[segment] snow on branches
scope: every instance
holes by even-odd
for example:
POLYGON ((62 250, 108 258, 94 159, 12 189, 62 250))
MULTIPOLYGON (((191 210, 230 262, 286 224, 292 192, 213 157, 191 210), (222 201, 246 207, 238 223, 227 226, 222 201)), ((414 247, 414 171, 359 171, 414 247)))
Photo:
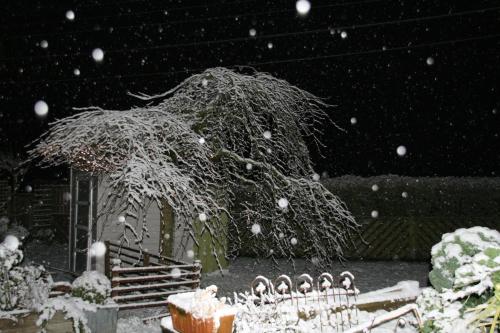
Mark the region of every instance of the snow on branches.
MULTIPOLYGON (((228 255, 237 251, 242 241, 250 238, 257 253, 281 256, 293 256, 299 246, 309 256, 326 265, 343 253, 343 249, 357 225, 343 203, 316 180, 306 141, 320 147, 318 124, 331 120, 324 110, 328 107, 321 99, 286 82, 263 73, 242 74, 225 68, 214 68, 190 77, 167 92, 157 96, 134 95, 140 99, 148 101, 148 105, 124 111, 109 111, 94 107, 81 109, 81 113, 55 122, 49 131, 42 136, 30 153, 32 158, 41 157, 41 165, 69 164, 77 168, 101 174, 111 184, 112 192, 105 205, 109 214, 123 211, 135 216, 145 211, 147 203, 154 199, 160 207, 166 203, 171 206, 180 221, 185 221, 194 236, 194 223, 202 223, 205 230, 211 234, 213 246, 222 246, 228 255), (254 223, 259 224, 261 232, 253 236, 250 231, 254 223), (231 221, 229 227, 221 220, 222 213, 227 213, 231 221), (195 218, 201 215, 209 217, 201 221, 195 218)), ((141 238, 141 232, 137 232, 136 237, 141 238)))

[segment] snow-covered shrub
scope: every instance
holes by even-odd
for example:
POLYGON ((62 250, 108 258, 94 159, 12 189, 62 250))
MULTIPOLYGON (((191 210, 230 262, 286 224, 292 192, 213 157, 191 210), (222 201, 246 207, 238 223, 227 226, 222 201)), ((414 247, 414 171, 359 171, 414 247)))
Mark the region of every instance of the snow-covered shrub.
POLYGON ((29 265, 23 266, 19 266, 23 258, 22 251, 17 248, 13 239, 18 239, 12 236, 8 236, 4 242, 0 246, 0 310, 6 311, 14 309, 32 309, 44 303, 48 299, 52 283, 52 279, 42 266, 35 266, 29 265))
POLYGON ((428 274, 433 288, 425 288, 417 300, 417 304, 422 312, 425 323, 424 333, 436 332, 445 333, 452 332, 463 333, 481 332, 478 325, 484 318, 478 321, 478 316, 471 312, 470 308, 475 308, 476 312, 495 303, 494 289, 500 282, 500 232, 482 227, 474 227, 467 229, 459 229, 454 232, 443 235, 442 240, 432 248, 432 256, 433 270, 428 274))
POLYGON ((38 307, 39 316, 36 325, 43 328, 52 317, 59 311, 64 312, 64 318, 73 320, 74 333, 87 332, 91 333, 87 325, 88 320, 83 310, 96 312, 95 306, 75 297, 70 297, 66 295, 49 299, 48 301, 38 307))
POLYGON ((433 246, 431 253, 433 269, 429 275, 429 279, 432 285, 436 290, 441 292, 445 289, 460 288, 468 284, 467 281, 471 281, 491 271, 495 267, 490 267, 489 260, 498 265, 500 258, 498 254, 500 251, 500 232, 484 227, 473 227, 468 229, 459 229, 451 233, 443 234, 441 242, 433 246))
POLYGON ((111 294, 111 284, 109 280, 106 276, 101 273, 97 271, 85 271, 81 276, 74 280, 72 287, 72 295, 94 304, 104 304, 106 300, 111 294))

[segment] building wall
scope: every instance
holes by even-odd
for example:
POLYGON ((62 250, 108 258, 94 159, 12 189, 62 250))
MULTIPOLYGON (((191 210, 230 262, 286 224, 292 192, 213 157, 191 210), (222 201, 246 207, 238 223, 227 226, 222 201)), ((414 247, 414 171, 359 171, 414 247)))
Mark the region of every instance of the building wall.
MULTIPOLYGON (((98 189, 98 216, 96 234, 97 240, 103 241, 108 240, 113 240, 118 241, 123 234, 125 229, 125 234, 129 240, 131 245, 134 245, 135 236, 126 228, 124 223, 120 223, 118 219, 120 213, 107 216, 102 216, 103 212, 103 207, 106 197, 109 192, 109 188, 106 183, 100 182, 98 189)), ((160 231, 161 217, 160 210, 157 204, 152 202, 147 213, 147 225, 148 231, 142 244, 143 248, 154 254, 158 254, 160 251, 160 231)), ((126 222, 135 228, 137 232, 141 232, 141 223, 132 217, 126 217, 126 222)))

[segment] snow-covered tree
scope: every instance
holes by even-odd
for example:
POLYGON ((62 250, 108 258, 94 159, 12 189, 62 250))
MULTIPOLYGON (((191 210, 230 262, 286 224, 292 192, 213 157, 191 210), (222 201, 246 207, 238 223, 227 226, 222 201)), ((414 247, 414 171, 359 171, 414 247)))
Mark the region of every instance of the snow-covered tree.
POLYGON ((213 249, 223 247, 228 255, 235 254, 243 239, 251 241, 256 254, 292 257, 299 247, 319 263, 328 264, 340 256, 357 224, 342 202, 319 182, 310 158, 307 143, 320 147, 318 124, 331 120, 324 110, 329 107, 321 99, 286 82, 263 73, 246 74, 223 68, 214 68, 192 76, 171 90, 157 96, 133 95, 148 102, 146 106, 137 107, 124 111, 106 110, 96 107, 81 109, 81 113, 54 122, 50 130, 41 137, 30 154, 32 158, 41 157, 41 165, 69 164, 76 168, 98 173, 108 181, 113 191, 105 204, 107 215, 125 211, 143 221, 143 225, 134 233, 139 241, 147 230, 145 218, 148 202, 156 201, 160 207, 166 203, 172 207, 177 219, 185 221, 193 237, 196 223, 211 234, 213 249), (231 218, 229 227, 220 216, 226 214, 231 218))

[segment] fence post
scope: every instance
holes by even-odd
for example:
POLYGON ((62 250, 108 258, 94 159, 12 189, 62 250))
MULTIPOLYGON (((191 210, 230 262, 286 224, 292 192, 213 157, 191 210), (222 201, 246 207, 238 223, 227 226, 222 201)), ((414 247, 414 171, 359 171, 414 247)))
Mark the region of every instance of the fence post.
MULTIPOLYGON (((197 272, 197 274, 196 278, 200 281, 201 281, 201 273, 202 267, 201 260, 195 260, 194 262, 193 271, 196 272, 197 272)), ((195 286, 195 288, 198 288, 200 286, 200 282, 198 282, 195 286)))
POLYGON ((119 277, 120 271, 119 273, 120 267, 120 261, 119 259, 115 259, 117 260, 113 263, 113 267, 111 270, 111 284, 112 288, 111 297, 117 296, 118 294, 118 292, 114 289, 119 286, 120 282, 115 279, 119 277))
POLYGON ((150 265, 150 254, 148 252, 144 251, 143 254, 143 266, 145 267, 150 265))
POLYGON ((107 277, 109 278, 111 277, 111 273, 110 264, 111 266, 110 259, 110 255, 109 251, 110 247, 109 241, 105 241, 105 249, 106 247, 104 262, 105 268, 104 266, 106 278, 107 277))

